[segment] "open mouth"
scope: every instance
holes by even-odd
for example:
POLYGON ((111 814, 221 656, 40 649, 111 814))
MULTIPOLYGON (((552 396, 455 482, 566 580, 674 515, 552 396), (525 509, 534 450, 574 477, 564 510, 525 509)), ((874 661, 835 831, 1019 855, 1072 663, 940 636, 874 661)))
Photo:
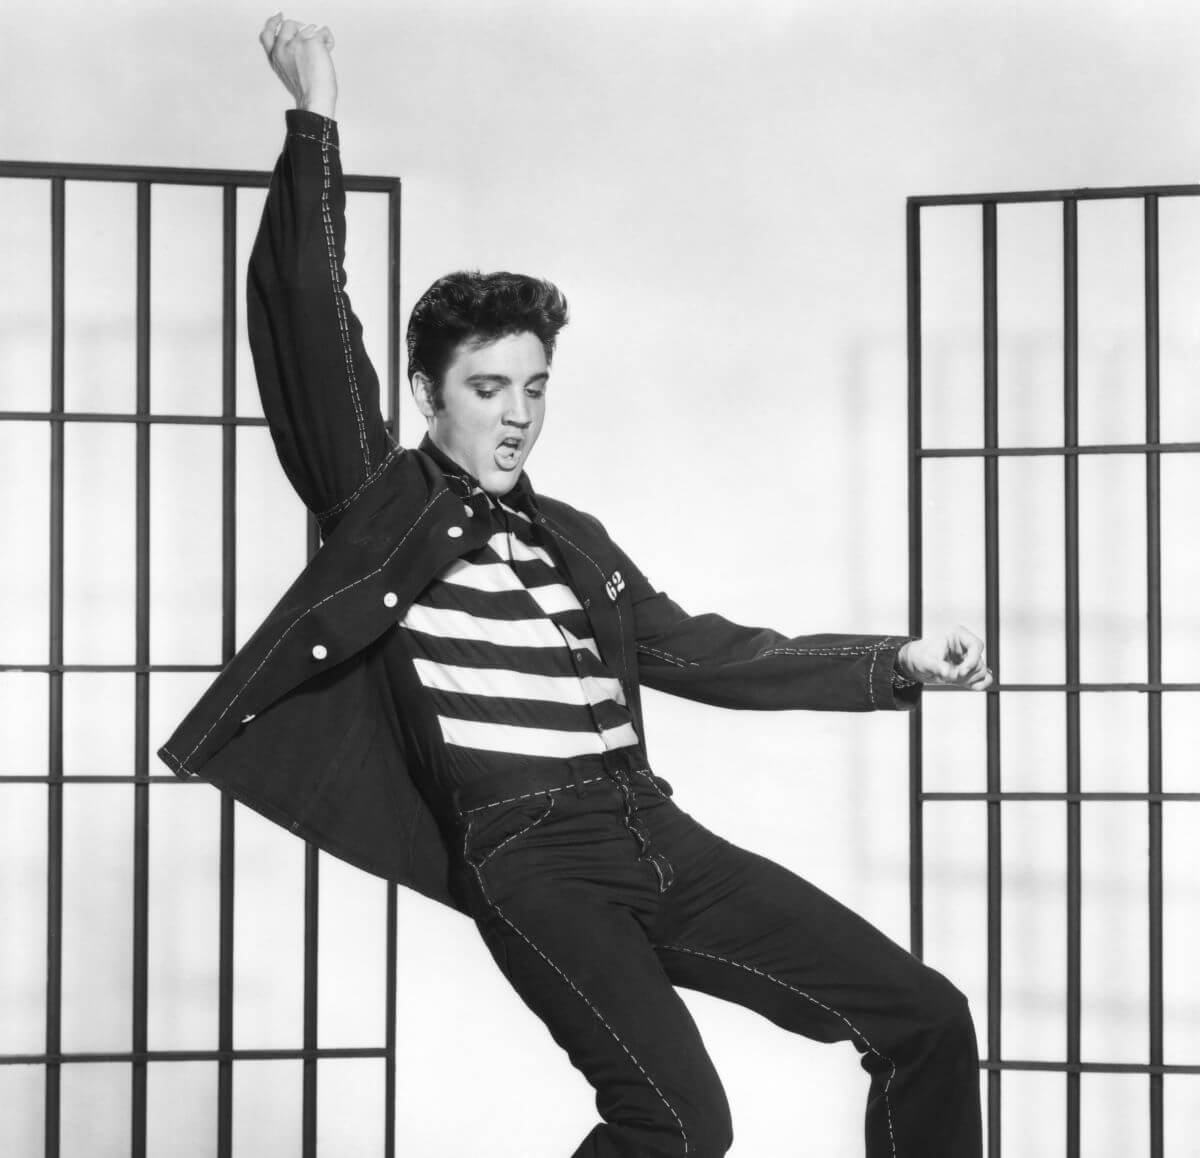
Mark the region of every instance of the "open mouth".
POLYGON ((504 439, 498 444, 495 453, 495 460, 499 468, 509 470, 514 469, 520 458, 523 447, 524 440, 518 437, 512 436, 504 439))

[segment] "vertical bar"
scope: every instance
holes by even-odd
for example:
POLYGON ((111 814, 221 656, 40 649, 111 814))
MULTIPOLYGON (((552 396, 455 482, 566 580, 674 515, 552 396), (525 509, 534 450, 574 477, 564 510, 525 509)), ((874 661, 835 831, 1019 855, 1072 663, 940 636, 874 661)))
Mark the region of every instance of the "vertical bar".
MULTIPOLYGON (((306 844, 305 864, 304 992, 303 997, 303 1050, 315 1051, 317 1047, 319 914, 319 852, 314 844, 306 844)), ((302 1075, 302 1158, 316 1158, 317 1126, 317 1058, 311 1055, 304 1057, 302 1075)), ((307 541, 310 558, 319 547, 319 530, 315 519, 310 513, 307 518, 307 541)))
MULTIPOLYGON (((223 1055, 218 1063, 217 1158, 232 1158, 233 1082, 233 993, 235 826, 234 798, 223 792, 221 804, 219 878, 219 972, 218 1049, 223 1055)), ((222 631, 221 656, 223 665, 232 659, 236 648, 236 427, 229 423, 222 428, 222 631)), ((236 412, 236 228, 237 188, 228 184, 223 191, 222 390, 222 416, 233 417, 236 412)))
MULTIPOLYGON (((908 385, 908 631, 912 637, 919 638, 923 628, 923 589, 922 462, 919 454, 922 444, 922 351, 920 207, 910 201, 907 208, 907 317, 908 385)), ((909 716, 910 950, 917 957, 923 957, 923 726, 920 706, 909 716)))
MULTIPOLYGON (((995 798, 987 803, 988 979, 988 1059, 1001 1061, 1001 804, 995 798)), ((991 450, 998 446, 998 296, 996 207, 994 203, 983 206, 984 385, 984 447, 991 450)), ((986 610, 986 644, 994 673, 1000 671, 999 640, 999 566, 998 455, 985 455, 984 460, 986 610)), ((998 793, 1001 788, 1000 761, 1000 700, 994 691, 987 695, 987 792, 998 793)), ((1001 1119, 1001 1072, 992 1068, 988 1074, 987 1134, 989 1158, 999 1158, 1001 1119)))
MULTIPOLYGON (((306 844, 305 875, 304 984, 303 1045, 304 1051, 314 1051, 317 1047, 318 941, 319 889, 319 854, 316 845, 306 844)), ((317 1059, 313 1056, 306 1056, 303 1061, 302 1158, 316 1158, 317 1104, 317 1059)))
MULTIPOLYGON (((1149 851, 1148 882, 1149 920, 1149 1030, 1151 1067, 1163 1064, 1163 861, 1161 800, 1148 803, 1149 851)), ((1145 296, 1146 441, 1151 444, 1159 442, 1159 246, 1158 197, 1149 194, 1144 202, 1145 296)), ((1146 455, 1147 580, 1148 682, 1158 684, 1162 680, 1161 644, 1162 626, 1161 587, 1160 454, 1153 451, 1146 455)), ((1150 793, 1162 792, 1162 692, 1148 692, 1148 785, 1150 793)), ((1163 1157, 1163 1077, 1161 1072, 1150 1075, 1150 1158, 1163 1157)))
MULTIPOLYGON (((144 1055, 148 1048, 148 931, 149 813, 149 673, 150 523, 150 423, 137 423, 136 438, 136 663, 139 669, 135 675, 135 815, 134 834, 133 1007, 132 1048, 136 1056, 132 1064, 132 1094, 131 1153, 134 1158, 146 1157, 147 1109, 147 1064, 144 1055)), ((150 277, 151 187, 148 181, 137 182, 137 274, 136 329, 137 415, 150 414, 150 277)))
MULTIPOLYGON (((49 579, 50 584, 48 753, 47 920, 46 1053, 54 1060, 61 1053, 63 812, 63 699, 64 543, 64 420, 55 418, 51 422, 50 480, 49 579)), ((65 180, 53 177, 50 184, 51 216, 51 412, 61 414, 65 409, 65 180)), ((61 1093, 61 1063, 49 1059, 45 1071, 44 1150, 46 1158, 58 1158, 60 1151, 61 1093)))
POLYGON ((384 886, 388 889, 387 913, 386 1006, 385 1046, 386 1050, 385 1071, 385 1158, 395 1158, 395 1113, 397 1078, 397 1060, 396 1056, 397 1038, 396 1022, 397 1008, 397 937, 398 933, 397 886, 390 881, 384 886))
MULTIPOLYGON (((1081 840, 1081 808, 1078 798, 1067 802, 1067 1026, 1066 1059, 1069 1065, 1078 1065, 1081 1059, 1081 923, 1082 899, 1081 840)), ((1073 198, 1063 203, 1064 335, 1064 447, 1078 447, 1078 206, 1073 198)), ((1080 679, 1079 456, 1067 453, 1064 457, 1064 476, 1066 683, 1077 685, 1080 679)), ((1066 692, 1066 792, 1081 792, 1080 692, 1066 692)), ((1066 1075, 1066 1158, 1080 1158, 1080 1073, 1070 1069, 1066 1075)))
MULTIPOLYGON (((397 1082, 397 957, 398 919, 396 886, 388 881, 386 966, 385 1085, 385 1158, 394 1158, 396 1148, 395 1131, 395 1117, 397 1082)), ((400 438, 400 274, 401 186, 398 180, 388 194, 389 228, 388 245, 389 249, 388 368, 389 398, 389 429, 397 443, 400 438)))
POLYGON ((400 239, 401 217, 401 186, 397 181, 388 193, 388 241, 389 263, 388 310, 388 401, 387 426, 395 441, 399 443, 400 355, 400 239))

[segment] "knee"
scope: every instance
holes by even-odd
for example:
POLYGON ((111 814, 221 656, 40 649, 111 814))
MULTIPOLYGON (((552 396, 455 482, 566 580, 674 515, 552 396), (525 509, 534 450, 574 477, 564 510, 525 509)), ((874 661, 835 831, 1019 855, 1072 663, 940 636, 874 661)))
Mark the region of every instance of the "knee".
POLYGON ((687 1124, 688 1150, 689 1158, 723 1158, 732 1147, 733 1137, 732 1124, 727 1104, 722 1100, 719 1106, 711 1106, 687 1124))
POLYGON ((976 1047, 973 1017, 966 996, 943 975, 932 969, 926 967, 918 994, 918 1020, 924 1031, 946 1044, 957 1043, 974 1051, 976 1047))
POLYGON ((607 1104, 603 1091, 596 1102, 614 1143, 619 1139, 618 1151, 652 1158, 675 1158, 682 1153, 689 1158, 724 1158, 732 1145, 733 1136, 729 1106, 721 1083, 711 1071, 706 1075, 689 1074, 690 1080, 678 1080, 662 1085, 642 1085, 635 1098, 620 1104, 607 1104))
POLYGON ((730 1110, 724 1090, 719 1081, 714 1080, 690 1091, 679 1110, 687 1140, 687 1153, 690 1158, 723 1158, 732 1147, 733 1133, 730 1110))

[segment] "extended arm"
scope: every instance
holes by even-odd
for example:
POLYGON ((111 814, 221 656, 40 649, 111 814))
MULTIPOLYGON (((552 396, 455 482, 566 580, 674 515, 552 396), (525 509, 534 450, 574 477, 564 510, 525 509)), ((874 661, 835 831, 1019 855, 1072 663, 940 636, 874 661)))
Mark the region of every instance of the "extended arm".
POLYGON ((921 683, 938 682, 984 690, 991 684, 981 641, 961 627, 944 639, 910 640, 903 636, 823 634, 791 638, 770 629, 741 626, 713 613, 690 615, 664 593, 657 591, 624 554, 621 575, 629 589, 634 610, 640 678, 647 687, 730 708, 843 710, 847 711, 915 707, 921 683))
POLYGON ((335 121, 336 85, 331 56, 332 36, 325 30, 272 17, 259 37, 275 70, 298 104, 287 112, 287 139, 274 171, 248 270, 247 311, 251 347, 263 406, 282 465, 298 494, 328 532, 339 516, 377 476, 393 451, 379 411, 379 380, 363 346, 361 328, 345 291, 345 198, 335 121))

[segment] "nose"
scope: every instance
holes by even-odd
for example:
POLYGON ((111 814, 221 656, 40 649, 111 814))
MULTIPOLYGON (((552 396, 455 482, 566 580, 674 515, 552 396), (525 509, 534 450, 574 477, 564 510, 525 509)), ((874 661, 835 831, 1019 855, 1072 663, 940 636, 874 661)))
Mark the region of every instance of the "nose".
POLYGON ((528 400, 522 391, 511 401, 503 419, 504 424, 517 427, 523 430, 531 425, 532 419, 528 400))

